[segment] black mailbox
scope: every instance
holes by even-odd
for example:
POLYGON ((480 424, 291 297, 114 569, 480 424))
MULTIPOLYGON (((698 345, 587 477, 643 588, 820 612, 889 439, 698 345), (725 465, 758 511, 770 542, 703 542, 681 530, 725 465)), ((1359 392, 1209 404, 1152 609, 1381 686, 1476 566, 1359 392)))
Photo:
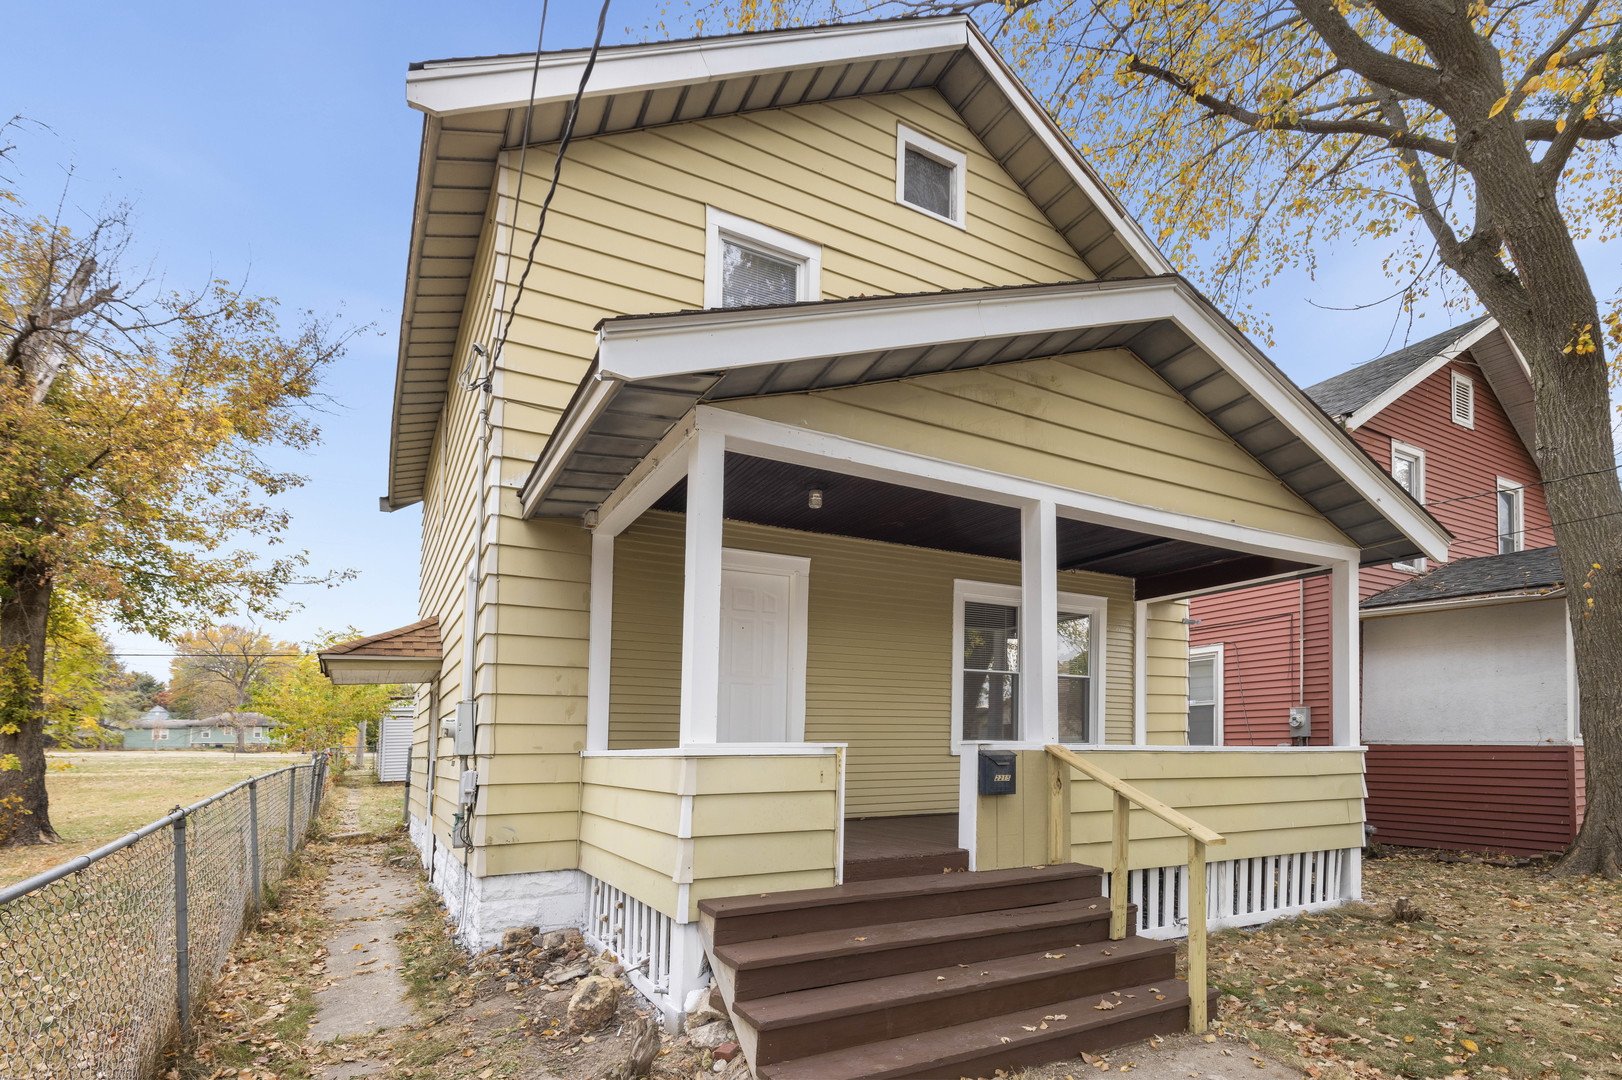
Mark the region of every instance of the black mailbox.
POLYGON ((979 795, 1000 795, 1016 793, 1015 768, 1015 753, 1011 751, 988 750, 982 749, 979 753, 979 795))

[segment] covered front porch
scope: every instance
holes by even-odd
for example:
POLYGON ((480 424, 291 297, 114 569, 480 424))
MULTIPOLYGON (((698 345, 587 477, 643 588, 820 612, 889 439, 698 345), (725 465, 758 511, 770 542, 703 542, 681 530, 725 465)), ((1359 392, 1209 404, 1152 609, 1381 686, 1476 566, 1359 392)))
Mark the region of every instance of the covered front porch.
MULTIPOLYGON (((989 332, 991 302, 976 298, 971 330, 952 326, 954 298, 833 302, 778 311, 712 312, 604 323, 597 363, 522 492, 534 516, 577 515, 592 532, 589 664, 580 833, 580 868, 593 878, 596 939, 626 956, 643 989, 676 1008, 703 964, 694 928, 703 899, 831 886, 872 873, 997 869, 1068 860, 1102 863, 1111 838, 1109 794, 1042 750, 1065 745, 1228 837, 1227 861, 1212 864, 1211 910, 1218 919, 1251 920, 1356 896, 1363 798, 1357 714, 1357 566, 1404 554, 1428 518, 1287 386, 1220 336, 1200 343, 1172 322, 1124 318, 1133 297, 1096 285, 1032 291, 1026 300, 1061 301, 989 332), (1188 745, 1186 597, 1237 583, 1327 573, 1334 595, 1332 687, 1331 746, 1231 749, 1188 745), (1001 791, 982 786, 982 751, 1011 753, 1001 791), (713 371, 714 356, 748 356, 751 362, 713 371), (830 307, 844 307, 837 330, 816 323, 830 307)), ((1143 932, 1176 933, 1189 916, 1182 840, 1133 815, 1132 888, 1143 932)))

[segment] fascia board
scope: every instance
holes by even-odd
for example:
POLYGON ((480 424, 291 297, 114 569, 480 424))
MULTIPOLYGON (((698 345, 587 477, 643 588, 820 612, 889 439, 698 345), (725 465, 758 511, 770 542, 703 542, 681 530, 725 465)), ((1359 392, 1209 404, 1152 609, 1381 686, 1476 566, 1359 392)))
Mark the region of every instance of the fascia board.
POLYGON ((419 259, 414 254, 420 252, 425 232, 437 160, 441 123, 437 117, 425 115, 411 225, 406 279, 404 289, 397 359, 397 369, 390 423, 390 447, 386 495, 380 501, 380 508, 391 512, 420 501, 420 497, 399 501, 395 499, 400 416, 408 358, 408 347, 418 284, 419 259))
MULTIPOLYGON (((967 17, 952 16, 890 23, 810 28, 800 33, 756 35, 611 49, 600 53, 586 95, 596 97, 790 70, 963 49, 969 41, 967 17)), ((536 106, 573 99, 588 53, 582 50, 542 57, 537 68, 533 55, 431 64, 407 74, 407 101, 411 107, 440 116, 526 107, 531 100, 530 85, 534 77, 536 106)))
POLYGON ((1393 604, 1360 609, 1359 615, 1361 620, 1365 620, 1458 609, 1493 606, 1506 604, 1560 599, 1566 597, 1566 589, 1562 586, 1539 592, 1525 592, 1497 593, 1428 601, 1421 600, 1402 604, 1393 604))
POLYGON ((1355 430, 1405 395, 1441 368, 1498 328, 1497 320, 1489 318, 1471 331, 1461 336, 1446 348, 1374 399, 1351 414, 1346 423, 1348 430, 1355 430))
POLYGON ((533 516, 543 493, 552 487, 557 473, 562 469, 574 447, 586 434, 599 415, 610 405, 623 383, 598 372, 588 376, 589 383, 565 412, 560 429, 554 432, 536 463, 520 487, 519 496, 524 519, 533 516))
POLYGON ((1150 274, 1172 274, 1175 268, 1096 175, 1055 123, 975 27, 968 36, 968 47, 1014 109, 1018 112, 1045 147, 1092 203, 1150 274))

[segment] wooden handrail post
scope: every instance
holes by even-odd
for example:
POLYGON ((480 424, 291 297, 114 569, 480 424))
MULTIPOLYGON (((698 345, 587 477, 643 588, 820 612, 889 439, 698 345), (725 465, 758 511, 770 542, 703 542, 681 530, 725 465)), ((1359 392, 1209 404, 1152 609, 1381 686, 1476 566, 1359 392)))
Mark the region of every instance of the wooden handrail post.
POLYGON ((1207 855, 1205 843, 1192 835, 1189 839, 1188 882, 1188 962, 1189 1020, 1191 1032, 1200 1033, 1207 1028, 1207 855))
POLYGON ((1071 861, 1070 836, 1069 766, 1052 755, 1044 755, 1047 764, 1049 799, 1047 819, 1047 860, 1049 864, 1063 864, 1071 861))
POLYGON ((1113 796, 1112 829, 1112 860, 1110 910, 1110 940, 1122 940, 1127 934, 1126 922, 1128 911, 1128 849, 1131 800, 1124 794, 1116 791, 1113 796))

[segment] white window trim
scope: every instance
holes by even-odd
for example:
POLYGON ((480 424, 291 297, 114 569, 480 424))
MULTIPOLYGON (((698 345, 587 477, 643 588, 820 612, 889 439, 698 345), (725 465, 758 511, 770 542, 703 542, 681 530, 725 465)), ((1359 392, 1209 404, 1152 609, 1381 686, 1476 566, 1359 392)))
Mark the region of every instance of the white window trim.
MULTIPOLYGON (((1391 471, 1394 478, 1396 462, 1399 456, 1414 458, 1417 463, 1417 490, 1411 493, 1420 504, 1426 503, 1426 477, 1427 467, 1425 450, 1393 438, 1391 448, 1391 471)), ((1398 562, 1391 564, 1394 569, 1418 575, 1426 572, 1428 568, 1428 560, 1422 556, 1409 562, 1398 562)))
MULTIPOLYGON (((1500 493, 1513 490, 1516 494, 1514 519, 1511 523, 1511 533, 1515 538, 1515 547, 1511 553, 1526 551, 1525 503, 1524 498, 1526 484, 1500 477, 1496 478, 1496 490, 1500 493)), ((1496 529, 1497 511, 1497 503, 1495 498, 1494 513, 1496 535, 1501 539, 1503 534, 1496 529)))
MULTIPOLYGON (((963 695, 962 641, 964 628, 964 607, 966 600, 1010 605, 1019 609, 1022 622, 1024 618, 1023 591, 1020 587, 955 578, 953 592, 951 721, 950 725, 951 753, 958 756, 966 743, 972 746, 1005 746, 1027 739, 1026 718, 1022 712, 1019 717, 1020 732, 1017 740, 963 740, 961 730, 963 695)), ((1093 742, 1066 742, 1066 746, 1089 747, 1103 745, 1105 730, 1106 641, 1108 634, 1108 600, 1102 597, 1060 591, 1057 608, 1060 613, 1085 614, 1093 618, 1093 630, 1089 709, 1096 738, 1093 742)), ((1022 670, 1019 674, 1022 680, 1027 673, 1022 670)))
MULTIPOLYGON (((1189 660, 1214 659, 1213 685, 1214 703, 1213 734, 1214 746, 1219 747, 1225 745, 1224 718, 1224 646, 1219 644, 1189 648, 1189 660)), ((1188 742, 1188 731, 1186 723, 1186 709, 1189 702, 1185 692, 1185 744, 1191 746, 1196 745, 1188 742)))
POLYGON ((898 124, 897 131, 895 175, 896 179, 896 201, 907 208, 966 231, 966 154, 903 124, 898 124), (905 154, 908 147, 953 168, 952 199, 952 215, 944 216, 910 202, 905 197, 905 154))
POLYGON ((706 205, 706 245, 704 291, 704 307, 713 309, 722 307, 723 294, 721 240, 726 239, 738 244, 798 264, 796 301, 820 300, 821 246, 799 237, 706 205))
POLYGON ((808 631, 809 581, 811 562, 809 558, 742 549, 722 548, 722 569, 783 576, 790 578, 790 596, 788 658, 789 672, 788 731, 790 743, 803 743, 805 739, 808 631))
POLYGON ((154 729, 152 737, 154 741, 168 741, 169 737, 169 732, 165 729, 154 729))
POLYGON ((1450 417, 1455 424, 1473 430, 1475 417, 1475 381, 1469 376, 1456 370, 1452 370, 1450 380, 1450 396, 1449 405, 1450 417), (1457 388, 1461 383, 1467 385, 1470 389, 1469 400, 1470 404, 1469 417, 1465 419, 1460 419, 1457 408, 1457 388))

